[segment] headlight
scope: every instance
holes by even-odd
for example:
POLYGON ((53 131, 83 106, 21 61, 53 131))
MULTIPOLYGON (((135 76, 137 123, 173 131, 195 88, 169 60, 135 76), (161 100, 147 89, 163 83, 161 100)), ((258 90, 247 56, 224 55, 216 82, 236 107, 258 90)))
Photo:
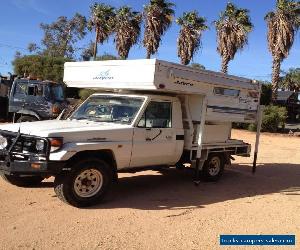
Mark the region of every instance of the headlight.
POLYGON ((50 152, 53 152, 59 150, 63 145, 63 138, 49 138, 50 144, 51 147, 50 152))
POLYGON ((7 139, 1 135, 0 136, 0 148, 1 150, 6 148, 8 144, 7 139))
POLYGON ((43 140, 37 140, 36 143, 36 150, 40 151, 44 151, 45 147, 45 141, 43 140))

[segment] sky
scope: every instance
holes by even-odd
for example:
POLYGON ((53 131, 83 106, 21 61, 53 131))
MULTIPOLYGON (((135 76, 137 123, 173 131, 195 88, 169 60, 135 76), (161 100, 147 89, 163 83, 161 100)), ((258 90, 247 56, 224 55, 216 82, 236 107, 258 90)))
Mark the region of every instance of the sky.
MULTIPOLYGON (((50 23, 56 20, 60 16, 72 17, 77 11, 89 18, 89 6, 96 1, 92 0, 0 0, 1 5, 0 24, 0 73, 7 76, 7 72, 13 72, 13 67, 11 63, 17 50, 24 54, 28 54, 27 45, 32 42, 39 44, 43 36, 43 33, 40 28, 40 23, 50 23)), ((242 8, 249 9, 252 22, 254 25, 254 29, 249 35, 249 42, 243 51, 237 53, 233 61, 229 62, 229 73, 235 75, 246 77, 259 80, 271 80, 272 58, 268 50, 267 45, 266 33, 267 29, 264 19, 265 14, 275 8, 275 0, 232 0, 233 3, 242 8)), ((218 19, 220 13, 226 6, 227 0, 173 0, 172 2, 176 4, 175 13, 176 18, 180 16, 186 11, 197 10, 201 16, 205 17, 210 28, 209 30, 204 32, 202 38, 202 46, 198 53, 194 56, 193 62, 202 64, 209 70, 220 71, 221 63, 220 57, 216 50, 217 45, 216 40, 216 33, 213 22, 218 19)), ((157 54, 152 57, 174 62, 179 62, 177 55, 177 38, 179 31, 179 26, 174 22, 170 29, 164 35, 157 54)), ((300 67, 300 34, 298 33, 293 47, 288 58, 282 63, 282 70, 287 70, 292 67, 300 67)), ((118 7, 125 5, 131 6, 135 11, 142 11, 143 7, 150 0, 104 0, 99 2, 103 2, 118 7)), ((129 59, 134 59, 145 58, 146 51, 141 42, 132 48, 129 55, 129 59)), ((117 55, 112 37, 108 42, 106 42, 98 48, 100 54, 107 53, 117 55)), ((94 33, 88 32, 87 36, 75 46, 79 48, 83 47, 89 43, 89 41, 94 39, 94 33)))

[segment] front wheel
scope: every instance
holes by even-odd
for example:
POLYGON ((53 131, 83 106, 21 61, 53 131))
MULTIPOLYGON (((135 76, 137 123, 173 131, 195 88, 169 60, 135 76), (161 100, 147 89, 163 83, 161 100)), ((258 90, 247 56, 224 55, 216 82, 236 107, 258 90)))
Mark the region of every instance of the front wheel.
POLYGON ((108 164, 104 161, 97 159, 91 159, 87 160, 83 160, 74 165, 71 172, 59 175, 55 178, 54 187, 55 192, 58 197, 59 198, 66 203, 76 207, 85 207, 94 205, 100 202, 104 197, 110 186, 112 182, 112 175, 108 164))
POLYGON ((21 187, 33 187, 39 185, 44 179, 43 177, 37 176, 23 176, 9 175, 2 173, 1 172, 1 177, 7 182, 13 185, 21 187))
POLYGON ((224 155, 222 154, 215 153, 209 155, 207 160, 206 160, 202 169, 201 174, 204 180, 207 181, 215 181, 219 180, 222 175, 224 170, 225 162, 224 155))

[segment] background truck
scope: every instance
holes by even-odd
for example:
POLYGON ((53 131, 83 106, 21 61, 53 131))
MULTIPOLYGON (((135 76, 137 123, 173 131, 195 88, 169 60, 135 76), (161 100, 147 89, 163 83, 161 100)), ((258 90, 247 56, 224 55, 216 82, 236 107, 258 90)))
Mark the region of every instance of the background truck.
POLYGON ((5 120, 9 119, 8 107, 9 95, 12 83, 13 83, 14 76, 12 75, 8 76, 10 77, 5 77, 1 75, 0 76, 0 120, 5 120))
POLYGON ((152 59, 146 60, 65 63, 64 82, 71 87, 98 89, 101 93, 92 95, 66 120, 41 121, 32 123, 12 124, 0 126, 0 171, 4 179, 13 184, 22 186, 37 184, 47 177, 55 176, 55 191, 58 197, 65 202, 77 207, 89 206, 97 203, 103 198, 113 182, 117 180, 118 172, 128 172, 167 166, 189 167, 195 169, 195 180, 197 184, 200 178, 210 181, 216 181, 221 177, 226 164, 230 164, 230 160, 233 155, 250 157, 251 145, 241 140, 231 139, 231 122, 258 123, 258 129, 254 165, 256 160, 261 118, 259 102, 260 96, 260 84, 247 79, 222 74, 152 59))
POLYGON ((1 108, 2 119, 12 119, 14 123, 16 121, 20 122, 44 120, 56 118, 67 105, 67 102, 65 98, 65 92, 63 84, 47 81, 36 80, 25 78, 17 78, 15 79, 2 80, 3 106, 1 108))
POLYGON ((276 100, 275 104, 281 106, 286 107, 288 114, 287 114, 289 119, 293 121, 298 121, 296 120, 300 118, 300 92, 288 91, 278 91, 276 100))

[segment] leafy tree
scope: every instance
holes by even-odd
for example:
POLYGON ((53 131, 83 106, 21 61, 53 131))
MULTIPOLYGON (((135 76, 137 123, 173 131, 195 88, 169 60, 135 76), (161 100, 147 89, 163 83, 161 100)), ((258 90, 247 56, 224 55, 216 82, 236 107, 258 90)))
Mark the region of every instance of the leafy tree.
POLYGON ((120 57, 124 59, 127 59, 129 52, 130 48, 135 44, 136 44, 140 35, 141 27, 142 16, 140 13, 132 11, 130 7, 125 6, 123 7, 122 7, 116 11, 115 24, 115 38, 116 48, 120 57))
POLYGON ((98 43, 103 44, 109 37, 113 32, 115 22, 114 19, 115 16, 114 7, 101 3, 94 3, 90 8, 91 17, 88 23, 88 28, 91 32, 94 28, 96 34, 95 36, 94 49, 93 53, 94 57, 94 59, 96 59, 97 51, 97 47, 98 43))
POLYGON ((205 23, 206 19, 198 15, 196 11, 190 12, 185 12, 182 17, 178 18, 176 21, 181 27, 177 43, 178 52, 178 56, 181 60, 181 63, 185 65, 189 64, 192 59, 194 55, 200 47, 201 43, 201 39, 202 31, 203 31, 209 28, 205 23))
POLYGON ((72 58, 75 50, 74 45, 77 41, 83 39, 86 34, 86 18, 78 13, 76 13, 74 17, 70 19, 64 16, 59 17, 56 21, 50 24, 46 24, 42 23, 41 28, 44 32, 44 37, 42 43, 45 47, 41 53, 47 56, 58 57, 63 57, 72 58))
POLYGON ((300 91, 300 68, 290 68, 281 79, 278 86, 285 90, 296 91, 300 91))
POLYGON ((159 46, 161 41, 161 37, 171 25, 174 14, 175 13, 173 9, 174 4, 165 0, 150 0, 150 3, 144 7, 145 30, 143 44, 147 51, 147 59, 157 52, 159 46))
POLYGON ((270 82, 262 82, 262 87, 260 103, 262 105, 270 105, 272 98, 272 86, 270 82))
POLYGON ((81 54, 81 57, 83 61, 88 61, 93 57, 93 53, 95 45, 95 43, 91 41, 90 42, 86 48, 84 48, 81 54))
POLYGON ((63 57, 54 57, 38 55, 25 55, 27 56, 18 57, 13 61, 14 71, 16 74, 21 76, 26 75, 31 75, 38 78, 42 78, 44 80, 50 80, 58 82, 62 82, 63 78, 64 63, 71 60, 63 57))
POLYGON ((218 45, 217 50, 222 58, 222 72, 227 74, 229 61, 234 59, 235 54, 238 50, 242 50, 248 41, 248 35, 252 30, 253 26, 250 20, 249 13, 248 9, 237 8, 233 3, 228 3, 224 12, 222 12, 218 21, 215 21, 215 23, 217 34, 217 41, 218 45))
POLYGON ((267 23, 268 31, 267 35, 269 51, 271 52, 273 58, 272 75, 272 99, 275 100, 277 95, 279 79, 280 79, 280 71, 281 63, 284 59, 288 57, 289 53, 294 41, 295 33, 299 27, 300 23, 300 3, 290 0, 277 0, 276 10, 268 13, 265 17, 267 23))
POLYGON ((14 55, 15 59, 17 58, 20 58, 22 55, 20 51, 16 51, 15 53, 15 57, 14 55))
POLYGON ((39 49, 40 51, 40 49, 36 43, 29 43, 27 47, 27 48, 30 53, 37 52, 39 49))
POLYGON ((205 66, 201 64, 197 63, 192 63, 190 66, 193 68, 198 69, 205 70, 205 66))
POLYGON ((96 56, 96 61, 100 61, 113 60, 117 60, 121 59, 113 55, 109 54, 105 54, 97 57, 96 56))

